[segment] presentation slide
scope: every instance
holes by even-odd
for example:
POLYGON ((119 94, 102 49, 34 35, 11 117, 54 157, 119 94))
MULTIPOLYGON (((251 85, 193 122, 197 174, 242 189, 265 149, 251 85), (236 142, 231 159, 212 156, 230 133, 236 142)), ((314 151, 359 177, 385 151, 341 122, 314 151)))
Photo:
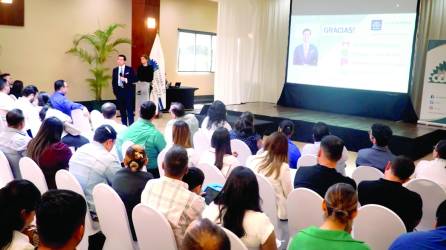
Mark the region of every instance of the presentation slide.
POLYGON ((407 93, 410 79, 411 61, 416 19, 415 9, 412 13, 352 14, 301 15, 293 13, 291 17, 287 73, 287 83, 293 83, 355 89, 403 93, 407 93))

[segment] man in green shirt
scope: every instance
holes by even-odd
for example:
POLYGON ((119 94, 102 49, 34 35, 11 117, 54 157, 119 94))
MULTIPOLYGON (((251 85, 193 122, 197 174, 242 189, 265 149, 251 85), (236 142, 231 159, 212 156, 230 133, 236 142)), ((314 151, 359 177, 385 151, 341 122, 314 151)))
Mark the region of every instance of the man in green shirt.
POLYGON ((140 118, 133 124, 123 133, 118 136, 117 145, 117 149, 120 155, 125 154, 125 152, 121 152, 122 144, 126 141, 130 141, 136 144, 138 144, 144 147, 149 160, 147 168, 148 172, 152 173, 155 178, 159 177, 159 172, 157 166, 157 158, 159 153, 163 150, 166 145, 164 137, 156 128, 152 122, 156 112, 156 107, 154 103, 150 101, 145 101, 147 102, 143 102, 140 108, 140 118))

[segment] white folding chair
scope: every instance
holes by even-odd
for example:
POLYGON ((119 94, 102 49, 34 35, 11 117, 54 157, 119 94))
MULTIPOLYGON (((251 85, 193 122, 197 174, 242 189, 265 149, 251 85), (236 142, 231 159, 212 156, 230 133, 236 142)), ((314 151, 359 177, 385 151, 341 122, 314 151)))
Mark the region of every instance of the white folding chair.
POLYGON ((97 110, 92 110, 90 113, 91 125, 92 123, 93 130, 94 130, 103 124, 104 118, 102 114, 97 110))
MULTIPOLYGON (((57 187, 59 189, 70 190, 79 194, 85 198, 85 195, 81 186, 77 180, 69 171, 64 169, 57 171, 55 178, 57 187)), ((99 224, 94 222, 91 218, 90 214, 87 208, 87 214, 85 218, 85 232, 84 236, 82 240, 77 247, 79 249, 84 250, 82 249, 88 250, 88 236, 93 235, 100 231, 99 224)))
POLYGON ((231 231, 221 226, 222 229, 224 230, 230 241, 230 245, 231 245, 230 249, 233 250, 248 250, 248 249, 244 243, 242 242, 240 238, 231 231))
POLYGON ((313 166, 317 164, 317 156, 307 154, 309 155, 303 155, 298 159, 297 164, 297 168, 302 167, 304 167, 313 166))
POLYGON ((288 196, 287 201, 288 221, 289 234, 290 238, 295 235, 298 231, 311 226, 315 226, 319 227, 323 222, 323 217, 322 206, 323 198, 317 193, 312 190, 305 188, 297 188, 292 191, 288 196))
POLYGON ((163 214, 152 208, 141 204, 137 204, 134 208, 132 212, 132 217, 137 238, 139 247, 141 250, 146 249, 154 249, 173 250, 177 250, 177 247, 174 235, 171 227, 168 221, 163 214))
POLYGON ((9 110, 0 109, 0 131, 4 131, 2 130, 7 127, 6 116, 6 115, 8 111, 9 110))
POLYGON ((42 194, 49 190, 43 173, 39 166, 30 158, 28 157, 24 157, 20 159, 19 164, 20 171, 23 179, 29 180, 30 181, 38 188, 41 193, 42 194))
POLYGON ((278 224, 277 203, 275 191, 272 184, 271 183, 267 178, 262 175, 258 174, 256 174, 257 180, 258 181, 260 198, 262 199, 262 204, 261 204, 263 212, 269 217, 271 222, 274 226, 276 229, 278 224))
POLYGON ((358 166, 352 173, 352 177, 355 181, 358 184, 363 181, 373 180, 377 180, 384 177, 384 174, 379 170, 373 167, 367 166, 358 166))
POLYGON ((71 115, 74 127, 75 127, 80 131, 82 135, 91 135, 92 133, 92 129, 89 120, 89 118, 85 116, 83 110, 79 109, 74 109, 76 110, 72 110, 71 115))
POLYGON ((204 163, 199 163, 197 166, 197 168, 201 169, 203 172, 205 176, 205 181, 204 179, 203 187, 205 187, 210 184, 219 184, 224 185, 224 184, 226 180, 222 173, 221 172, 217 167, 204 163))
POLYGON ((135 144, 136 143, 134 143, 131 141, 128 140, 124 142, 123 143, 121 147, 121 156, 123 160, 125 157, 126 152, 129 147, 135 144))
POLYGON ((124 205, 118 194, 109 186, 103 183, 100 183, 93 188, 93 197, 97 215, 100 222, 101 230, 106 237, 103 249, 108 250, 122 249, 123 250, 130 250, 137 249, 137 244, 133 242, 126 210, 124 205))
POLYGON ((436 211, 438 207, 446 198, 446 191, 440 186, 436 183, 432 181, 425 179, 413 179, 405 184, 406 188, 417 193, 421 196, 423 203, 423 215, 421 220, 417 228, 419 230, 429 230, 434 229, 434 225, 436 221, 436 211))
POLYGON ((352 234, 355 239, 363 241, 369 245, 371 249, 378 250, 387 250, 395 239, 400 235, 406 232, 405 225, 398 215, 391 210, 383 206, 374 204, 369 204, 359 208, 357 216, 354 221, 352 234))
POLYGON ((234 139, 230 141, 231 147, 232 152, 236 152, 237 154, 237 158, 241 164, 245 164, 248 158, 248 157, 252 155, 252 153, 249 147, 243 141, 236 139, 234 139))
POLYGON ((204 152, 208 151, 211 146, 210 139, 206 133, 201 129, 199 129, 193 136, 193 142, 195 151, 199 154, 204 152))
POLYGON ((10 165, 8 160, 2 151, 0 151, 0 188, 4 187, 7 184, 14 179, 10 165))
POLYGON ((164 161, 165 155, 169 149, 169 147, 168 149, 167 147, 163 149, 158 155, 157 160, 157 164, 160 176, 164 176, 164 168, 163 170, 162 165, 164 161))
POLYGON ((291 183, 294 184, 294 180, 296 175, 297 169, 294 169, 290 168, 290 175, 291 183))

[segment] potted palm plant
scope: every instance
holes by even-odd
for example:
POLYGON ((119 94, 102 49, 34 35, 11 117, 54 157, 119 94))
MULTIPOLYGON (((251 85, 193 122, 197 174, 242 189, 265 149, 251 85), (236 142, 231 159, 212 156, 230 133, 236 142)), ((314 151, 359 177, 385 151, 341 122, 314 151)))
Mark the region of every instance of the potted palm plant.
POLYGON ((117 38, 112 40, 113 33, 118 28, 124 28, 124 25, 120 24, 112 24, 103 30, 99 29, 90 34, 78 35, 73 41, 73 47, 69 49, 66 53, 74 55, 80 58, 82 61, 87 63, 90 67, 91 78, 87 78, 86 80, 89 84, 90 88, 94 93, 97 104, 101 101, 103 88, 107 87, 111 78, 110 69, 105 66, 105 63, 112 53, 116 53, 119 51, 115 48, 121 44, 131 44, 130 39, 124 38, 117 38))

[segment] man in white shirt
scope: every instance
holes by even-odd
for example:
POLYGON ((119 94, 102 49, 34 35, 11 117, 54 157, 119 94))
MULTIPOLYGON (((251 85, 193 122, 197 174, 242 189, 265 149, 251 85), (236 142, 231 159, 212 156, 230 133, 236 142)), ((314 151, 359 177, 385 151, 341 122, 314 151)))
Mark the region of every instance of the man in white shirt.
POLYGON ((169 111, 171 115, 172 119, 167 122, 164 135, 167 144, 171 144, 172 142, 172 133, 173 125, 176 121, 180 120, 185 122, 188 124, 190 132, 191 138, 193 138, 193 135, 198 131, 199 127, 199 123, 197 119, 194 114, 185 114, 185 109, 183 104, 176 102, 172 103, 171 104, 170 109, 169 111))
POLYGON ((446 140, 440 140, 435 147, 433 153, 434 160, 428 161, 423 160, 418 163, 415 169, 415 173, 413 177, 418 178, 428 179, 438 184, 446 191, 446 140))
POLYGON ((8 125, 0 134, 0 149, 5 155, 10 165, 14 178, 21 179, 21 175, 19 167, 19 162, 20 158, 26 156, 26 151, 28 143, 31 139, 24 130, 25 124, 25 120, 22 111, 18 109, 14 109, 7 112, 6 118, 8 125))
MULTIPOLYGON (((14 108, 14 99, 9 96, 10 91, 10 87, 9 83, 5 80, 1 78, 0 79, 0 110, 7 111, 8 111, 14 108)), ((3 117, 6 114, 2 114, 3 117)))
POLYGON ((116 105, 110 102, 109 102, 102 104, 101 111, 104 118, 104 119, 101 124, 106 124, 112 126, 118 134, 119 134, 126 130, 127 126, 124 125, 117 122, 116 121, 116 112, 117 108, 116 105))
POLYGON ((166 154, 163 164, 165 175, 158 179, 154 179, 149 181, 143 191, 141 197, 141 203, 156 209, 165 215, 172 228, 179 248, 186 230, 190 223, 196 219, 201 218, 201 214, 205 207, 204 199, 200 196, 188 190, 188 185, 182 181, 183 176, 188 172, 188 155, 186 150, 179 146, 174 145, 166 154))
POLYGON ((93 218, 96 218, 96 213, 92 195, 93 189, 97 184, 102 183, 111 185, 111 181, 117 171, 121 169, 120 163, 114 155, 110 152, 114 146, 117 134, 115 130, 109 125, 102 125, 96 129, 93 140, 94 141, 81 147, 74 153, 69 162, 69 171, 76 177, 83 189, 88 206, 93 218))
POLYGON ((16 102, 15 103, 15 108, 22 110, 25 120, 26 130, 34 128, 34 131, 40 127, 41 122, 39 116, 39 109, 34 105, 38 91, 37 87, 33 85, 27 85, 22 91, 22 96, 18 98, 16 102))
MULTIPOLYGON (((313 127, 313 139, 314 143, 312 144, 306 144, 303 148, 301 154, 302 155, 317 155, 319 151, 320 147, 320 143, 323 137, 330 135, 329 127, 325 123, 321 122, 317 122, 313 127)), ((336 168, 337 171, 345 176, 345 172, 346 162, 348 158, 348 155, 346 147, 344 146, 341 159, 338 162, 336 168)))

